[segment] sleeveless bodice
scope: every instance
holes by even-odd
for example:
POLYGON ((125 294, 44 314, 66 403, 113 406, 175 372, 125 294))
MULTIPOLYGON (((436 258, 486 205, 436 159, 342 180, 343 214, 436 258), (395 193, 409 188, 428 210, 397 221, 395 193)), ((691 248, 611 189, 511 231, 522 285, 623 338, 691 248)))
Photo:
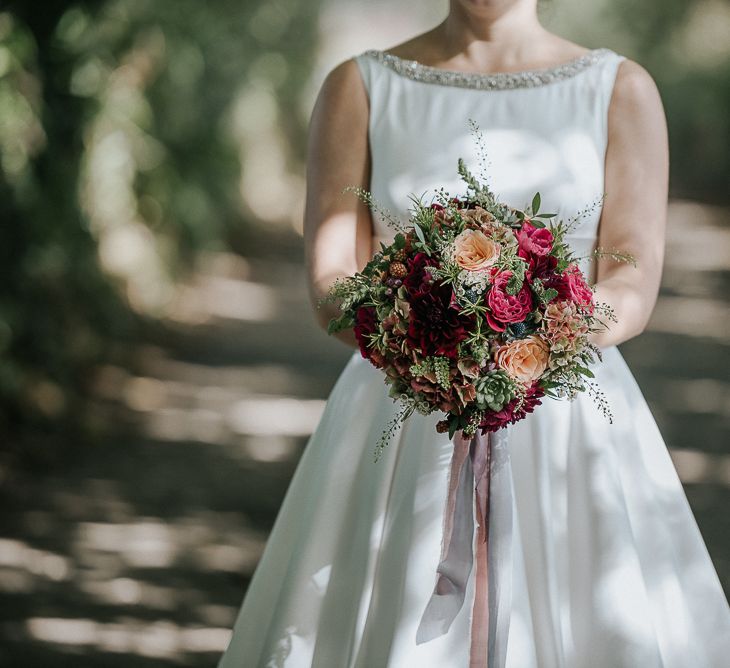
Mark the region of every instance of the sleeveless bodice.
MULTIPOLYGON (((402 220, 409 218, 410 195, 423 196, 427 202, 441 186, 454 195, 464 195, 466 187, 457 173, 457 159, 462 156, 475 176, 483 175, 501 201, 518 208, 525 208, 536 191, 541 192, 541 211, 556 213, 565 220, 596 204, 577 224, 568 239, 579 257, 587 255, 596 246, 604 183, 608 107, 618 66, 623 57, 608 49, 593 49, 582 56, 555 67, 512 73, 486 74, 458 72, 431 67, 381 51, 367 50, 356 57, 369 98, 369 141, 371 156, 370 190, 376 202, 402 220), (478 145, 469 125, 470 118, 480 127, 487 160, 486 165, 480 165, 478 145)), ((395 232, 380 214, 373 213, 375 241, 389 242, 395 232)), ((584 263, 583 268, 593 278, 595 263, 584 263)))

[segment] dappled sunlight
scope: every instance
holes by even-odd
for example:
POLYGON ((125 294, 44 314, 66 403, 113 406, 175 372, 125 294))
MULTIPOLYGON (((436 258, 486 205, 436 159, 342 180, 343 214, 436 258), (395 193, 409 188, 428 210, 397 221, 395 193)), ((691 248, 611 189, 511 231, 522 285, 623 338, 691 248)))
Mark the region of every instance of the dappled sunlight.
POLYGON ((110 605, 133 605, 158 610, 174 610, 176 606, 180 604, 183 593, 170 587, 163 587, 150 583, 126 577, 119 577, 106 580, 89 580, 81 582, 80 589, 98 602, 110 605))
POLYGON ((247 398, 238 402, 230 409, 228 421, 231 428, 235 433, 265 435, 269 434, 295 436, 310 434, 315 428, 324 409, 325 402, 321 400, 303 400, 290 397, 266 397, 260 396, 247 398))
POLYGON ((173 528, 159 521, 148 521, 129 524, 81 523, 78 526, 77 548, 85 551, 114 552, 127 566, 147 568, 161 568, 169 566, 176 560, 180 546, 180 541, 176 539, 173 528))
POLYGON ((646 331, 676 334, 680 334, 690 337, 707 338, 730 342, 730 312, 726 303, 718 299, 703 299, 696 297, 675 297, 666 295, 659 298, 646 331))
POLYGON ((214 411, 204 409, 184 408, 161 408, 145 416, 143 429, 149 435, 156 439, 163 441, 179 441, 196 440, 214 442, 226 441, 226 432, 222 416, 214 411))
MULTIPOLYGON (((240 194, 245 205, 259 220, 271 223, 288 222, 294 230, 301 233, 304 202, 304 182, 301 176, 290 172, 287 165, 289 148, 281 133, 276 98, 270 84, 262 77, 255 77, 254 84, 248 83, 238 94, 231 111, 231 130, 239 145, 241 165, 240 194)), ((281 67, 280 62, 269 55, 263 53, 255 64, 261 70, 281 67)))
POLYGON ((161 144, 144 131, 144 126, 148 124, 150 111, 144 92, 161 69, 165 50, 165 35, 158 30, 151 31, 131 49, 121 64, 104 79, 104 87, 99 92, 101 111, 90 126, 86 136, 87 151, 81 202, 90 220, 90 226, 98 241, 100 263, 105 270, 124 281, 129 304, 141 312, 158 312, 172 297, 173 284, 164 266, 164 242, 153 233, 139 214, 135 183, 138 171, 152 168, 164 159, 165 152, 161 144))
POLYGON ((269 286, 246 281, 217 277, 208 277, 200 286, 192 286, 180 294, 174 308, 170 309, 169 317, 174 320, 199 324, 216 317, 248 321, 260 321, 271 320, 276 312, 277 299, 276 292, 269 286))
POLYGON ((242 450, 246 457, 255 461, 264 463, 269 462, 276 462, 289 461, 293 459, 298 449, 298 444, 292 439, 276 434, 274 435, 264 434, 247 438, 242 445, 242 450))
MULTIPOLYGON (((274 454, 272 461, 291 454, 291 445, 277 441, 277 437, 307 436, 313 432, 324 409, 325 401, 320 399, 302 399, 277 395, 247 395, 241 399, 241 394, 221 387, 188 385, 179 382, 171 383, 148 378, 131 378, 121 389, 121 395, 129 408, 140 412, 141 426, 146 435, 164 441, 181 441, 192 440, 230 444, 238 443, 238 436, 266 436, 271 442, 265 449, 274 454), (185 405, 177 405, 182 399, 185 405)), ((246 448, 252 453, 262 453, 262 448, 254 442, 246 448)))
MULTIPOLYGON (((730 212, 724 207, 683 200, 672 200, 669 206, 667 232, 667 254, 665 264, 668 270, 681 269, 694 273, 715 270, 727 270, 730 256, 730 229, 727 224, 730 219, 730 212), (688 240, 691 233, 691 242, 688 240)), ((663 276, 671 282, 672 274, 663 276)))
POLYGON ((21 570, 33 576, 57 582, 67 580, 71 575, 72 569, 70 560, 64 556, 45 550, 34 548, 20 540, 0 539, 0 583, 12 583, 13 575, 8 571, 21 570))
POLYGON ((25 625, 26 633, 35 640, 69 646, 93 648, 97 650, 156 658, 176 658, 188 652, 223 652, 230 638, 230 630, 226 628, 187 628, 168 622, 138 623, 102 623, 91 619, 39 618, 28 619, 25 625))
POLYGON ((671 379, 664 382, 659 390, 661 400, 668 410, 679 412, 702 414, 715 414, 722 416, 730 417, 730 383, 708 378, 695 378, 697 379, 675 380, 671 379))
POLYGON ((730 488, 730 455, 720 455, 708 454, 696 451, 674 448, 670 452, 672 460, 683 483, 690 484, 721 484, 730 488))

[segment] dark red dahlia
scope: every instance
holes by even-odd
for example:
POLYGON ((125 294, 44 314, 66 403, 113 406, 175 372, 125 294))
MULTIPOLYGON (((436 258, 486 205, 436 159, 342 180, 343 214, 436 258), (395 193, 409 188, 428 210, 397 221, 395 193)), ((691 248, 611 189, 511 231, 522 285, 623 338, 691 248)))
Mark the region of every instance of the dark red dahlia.
POLYGON ((362 306, 357 309, 355 317, 355 324, 353 328, 354 333, 357 340, 362 357, 371 361, 374 365, 378 367, 382 366, 382 356, 373 348, 368 346, 369 340, 369 335, 378 331, 378 324, 375 306, 362 306))
POLYGON ((541 404, 540 398, 544 395, 544 390, 535 383, 527 390, 523 402, 518 409, 519 398, 516 397, 497 412, 487 412, 479 425, 482 434, 489 432, 493 432, 509 424, 515 423, 525 418, 528 413, 532 413, 537 405, 541 404))
POLYGON ((438 266, 438 261, 422 252, 421 251, 407 261, 408 275, 403 279, 403 283, 410 294, 421 292, 430 288, 428 281, 431 277, 430 273, 424 269, 428 266, 438 266))
POLYGON ((463 316, 454 300, 452 288, 447 284, 434 284, 430 290, 425 290, 412 294, 409 299, 410 306, 408 342, 412 347, 419 348, 424 356, 440 355, 457 358, 457 345, 468 336, 469 328, 473 326, 473 316, 463 316))

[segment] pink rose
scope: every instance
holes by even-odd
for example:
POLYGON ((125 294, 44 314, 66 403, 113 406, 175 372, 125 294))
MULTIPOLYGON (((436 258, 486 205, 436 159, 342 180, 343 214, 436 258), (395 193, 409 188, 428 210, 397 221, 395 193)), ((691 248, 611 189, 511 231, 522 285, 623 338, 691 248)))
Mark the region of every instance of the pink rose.
POLYGON ((531 292, 526 282, 523 285, 521 290, 514 296, 507 293, 507 284, 512 275, 512 271, 505 270, 494 274, 492 285, 487 297, 487 303, 490 310, 486 315, 488 323, 493 330, 500 332, 505 330, 508 323, 522 322, 533 308, 533 300, 531 292))
POLYGON ((550 230, 544 227, 540 228, 536 227, 526 220, 523 224, 521 228, 516 234, 519 246, 518 255, 524 259, 528 259, 533 255, 540 257, 548 255, 552 249, 554 239, 550 230))
POLYGON ((558 292, 559 299, 569 300, 585 308, 589 313, 593 313, 594 309, 594 299, 593 292, 586 282, 580 269, 577 264, 571 263, 563 273, 549 282, 551 287, 555 288, 558 292))

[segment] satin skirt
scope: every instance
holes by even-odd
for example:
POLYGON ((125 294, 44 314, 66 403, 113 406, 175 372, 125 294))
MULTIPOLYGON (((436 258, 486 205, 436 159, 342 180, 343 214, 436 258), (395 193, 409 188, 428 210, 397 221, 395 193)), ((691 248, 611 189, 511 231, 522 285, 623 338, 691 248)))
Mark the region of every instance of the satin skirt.
MULTIPOLYGON (((615 419, 611 425, 588 395, 571 402, 545 399, 532 415, 509 429, 512 477, 512 596, 505 668, 725 668, 730 658, 730 609, 665 444, 637 384, 616 346, 610 347, 593 369, 615 419)), ((446 634, 417 646, 416 629, 434 586, 440 551, 452 444, 434 428, 441 415, 412 415, 397 432, 377 464, 372 460, 375 443, 398 407, 388 395, 381 373, 354 352, 332 389, 323 414, 303 453, 237 618, 228 650, 221 659, 218 668, 468 668, 471 602, 474 594, 474 576, 470 576, 464 605, 446 634)))

